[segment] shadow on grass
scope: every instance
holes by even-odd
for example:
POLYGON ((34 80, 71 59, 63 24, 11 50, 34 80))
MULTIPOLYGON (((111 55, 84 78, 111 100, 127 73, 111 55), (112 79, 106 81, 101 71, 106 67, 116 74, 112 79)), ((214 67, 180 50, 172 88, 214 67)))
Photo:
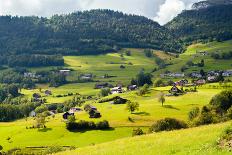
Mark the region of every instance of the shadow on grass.
POLYGON ((180 109, 175 107, 171 105, 165 105, 162 107, 170 109, 180 110, 180 109))
POLYGON ((51 131, 53 129, 51 128, 41 128, 43 129, 38 129, 39 132, 44 132, 51 131))
MULTIPOLYGON (((70 132, 79 133, 84 133, 89 131, 93 131, 95 130, 93 129, 82 129, 80 130, 69 130, 70 132)), ((95 131, 113 131, 116 129, 111 127, 107 129, 96 129, 95 131)))
POLYGON ((135 115, 145 116, 149 116, 150 114, 151 113, 143 112, 138 112, 134 113, 131 113, 135 115))

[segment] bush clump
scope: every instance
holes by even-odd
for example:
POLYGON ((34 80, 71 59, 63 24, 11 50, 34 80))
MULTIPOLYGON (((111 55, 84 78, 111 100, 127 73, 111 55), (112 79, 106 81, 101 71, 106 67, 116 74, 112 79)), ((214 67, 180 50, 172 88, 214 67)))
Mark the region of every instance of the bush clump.
POLYGON ((184 122, 183 121, 172 118, 166 118, 164 119, 159 120, 150 127, 149 131, 152 132, 168 131, 182 129, 182 128, 186 128, 189 126, 184 122))
POLYGON ((66 129, 70 131, 76 131, 91 130, 102 130, 109 129, 110 127, 108 120, 107 122, 106 120, 95 123, 91 121, 80 120, 79 122, 67 122, 66 125, 66 129))
POLYGON ((132 134, 132 136, 139 136, 144 134, 143 130, 140 128, 135 128, 137 129, 133 129, 132 134))

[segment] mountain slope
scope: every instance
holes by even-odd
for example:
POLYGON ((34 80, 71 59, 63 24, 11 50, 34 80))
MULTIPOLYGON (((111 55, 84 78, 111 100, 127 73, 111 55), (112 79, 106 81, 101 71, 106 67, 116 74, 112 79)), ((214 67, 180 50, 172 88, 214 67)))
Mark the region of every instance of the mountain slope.
MULTIPOLYGON (((189 42, 197 40, 215 40, 220 41, 227 40, 232 38, 232 4, 228 3, 220 3, 218 4, 210 5, 210 7, 201 7, 198 9, 188 10, 184 11, 175 18, 172 21, 165 25, 165 27, 172 31, 178 37, 185 41, 189 42)), ((193 5, 194 6, 198 4, 193 5)))
POLYGON ((227 155, 231 154, 231 152, 224 150, 217 149, 216 144, 217 139, 219 138, 224 129, 230 123, 219 124, 206 126, 177 131, 159 133, 142 136, 139 137, 127 138, 106 143, 88 147, 80 148, 74 151, 70 151, 58 153, 58 154, 63 155, 75 154, 78 155, 99 155, 97 154, 106 155, 116 155, 120 154, 127 155, 135 155, 139 154, 154 155, 154 154, 159 155, 179 154, 186 155, 184 154, 195 155, 213 155, 218 154, 223 155, 227 155))
POLYGON ((119 47, 146 47, 165 50, 165 51, 176 52, 181 52, 181 46, 175 41, 173 36, 168 30, 157 23, 142 16, 128 15, 118 12, 107 10, 92 10, 90 11, 78 12, 66 15, 56 15, 49 19, 48 18, 30 17, 22 17, 0 16, 0 53, 30 53, 49 54, 57 53, 70 55, 71 54, 79 55, 80 54, 95 54, 108 52, 116 50, 119 47))

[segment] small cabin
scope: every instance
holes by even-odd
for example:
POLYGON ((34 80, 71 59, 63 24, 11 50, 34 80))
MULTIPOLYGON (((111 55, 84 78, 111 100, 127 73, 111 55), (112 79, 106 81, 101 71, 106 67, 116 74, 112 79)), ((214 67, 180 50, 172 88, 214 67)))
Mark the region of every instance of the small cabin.
POLYGON ((114 94, 123 93, 122 87, 115 87, 111 89, 111 94, 114 94))
POLYGON ((169 91, 171 93, 175 94, 182 93, 182 92, 176 85, 172 87, 169 91))
POLYGON ((100 112, 96 110, 93 110, 93 109, 89 111, 89 118, 100 118, 101 116, 100 112))
POLYGON ((45 90, 45 95, 47 96, 52 95, 52 92, 49 90, 45 90))
POLYGON ((33 98, 37 99, 41 98, 41 95, 38 93, 34 93, 33 96, 33 98))
POLYGON ((66 119, 67 120, 69 116, 74 116, 74 113, 66 112, 63 114, 63 119, 66 119))
POLYGON ((130 85, 126 88, 130 91, 137 90, 138 88, 138 86, 136 85, 130 85))
POLYGON ((35 111, 31 111, 29 114, 30 117, 35 117, 36 116, 36 112, 35 111))
POLYGON ((68 76, 70 74, 71 70, 59 70, 59 73, 63 75, 68 76))

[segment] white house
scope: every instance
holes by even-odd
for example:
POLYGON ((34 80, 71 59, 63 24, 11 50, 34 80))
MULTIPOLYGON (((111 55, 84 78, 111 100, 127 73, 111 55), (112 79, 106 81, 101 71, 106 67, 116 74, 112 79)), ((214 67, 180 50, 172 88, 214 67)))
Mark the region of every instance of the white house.
POLYGON ((29 114, 30 117, 35 117, 36 116, 36 112, 35 111, 31 111, 29 114))

